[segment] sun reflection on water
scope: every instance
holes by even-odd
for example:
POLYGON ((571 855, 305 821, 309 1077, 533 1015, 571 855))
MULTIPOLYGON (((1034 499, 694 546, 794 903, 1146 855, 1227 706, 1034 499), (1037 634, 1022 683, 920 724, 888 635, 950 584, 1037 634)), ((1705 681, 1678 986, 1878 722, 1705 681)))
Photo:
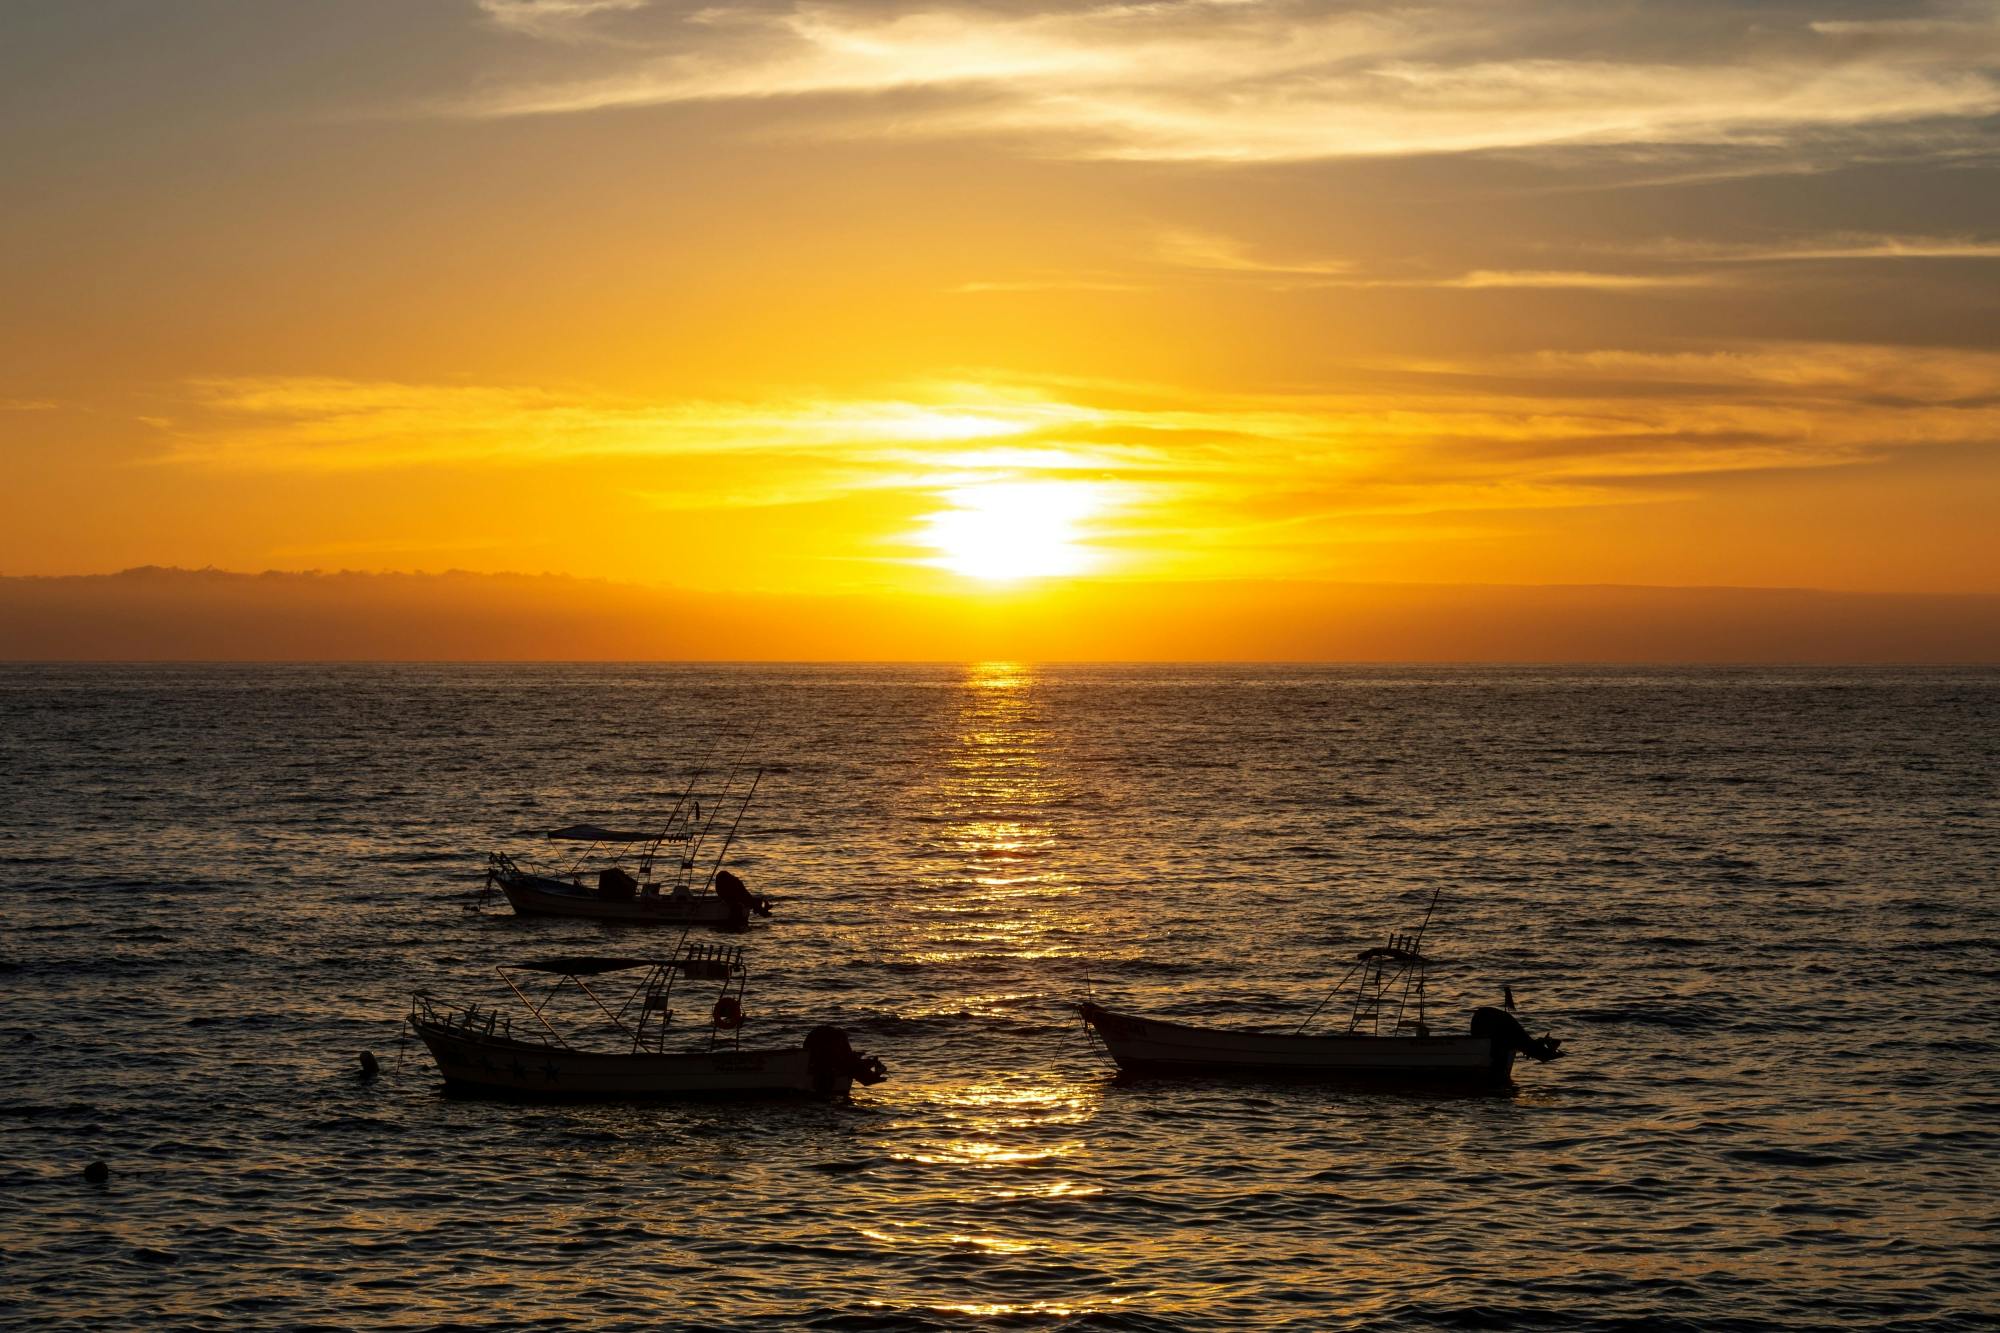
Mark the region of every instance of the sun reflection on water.
POLYGON ((910 942, 910 957, 925 963, 1004 958, 1025 960, 1074 954, 1075 942, 1060 937, 1077 924, 1068 902, 1076 890, 1049 819, 1049 808, 1068 796, 1033 666, 1015 662, 987 662, 967 666, 959 687, 955 726, 925 799, 934 833, 933 879, 919 909, 920 936, 910 942))

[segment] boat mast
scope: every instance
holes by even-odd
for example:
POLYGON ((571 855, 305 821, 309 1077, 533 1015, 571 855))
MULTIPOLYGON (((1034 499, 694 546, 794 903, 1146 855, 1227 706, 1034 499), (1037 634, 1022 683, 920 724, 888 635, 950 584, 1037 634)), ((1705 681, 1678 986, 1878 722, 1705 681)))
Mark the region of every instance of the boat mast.
POLYGON ((720 870, 727 852, 734 839, 742 818, 760 782, 763 769, 759 767, 753 776, 752 782, 740 801, 738 809, 719 850, 704 887, 712 889, 715 876, 720 870))
POLYGON ((685 826, 685 841, 675 884, 684 884, 693 892, 692 873, 703 854, 702 849, 727 802, 742 766, 739 762, 731 765, 718 792, 714 794, 706 819, 700 817, 700 801, 694 801, 694 813, 685 826))
POLYGON ((649 876, 661 845, 669 840, 676 822, 687 805, 695 784, 705 772, 709 756, 713 753, 713 744, 710 750, 693 773, 658 836, 648 847, 640 861, 640 877, 642 881, 649 876))
POLYGON ((1413 951, 1420 953, 1423 937, 1431 920, 1441 896, 1441 887, 1434 889, 1432 897, 1424 915, 1413 937, 1413 951))
POLYGON ((1441 897, 1441 888, 1435 888, 1419 925, 1413 931, 1391 932, 1386 946, 1365 950, 1294 1031, 1302 1034, 1334 998, 1342 994, 1352 983, 1353 996, 1347 1032, 1360 1033, 1365 1026, 1370 1034, 1380 1035, 1384 1007, 1392 1001, 1391 992, 1399 978, 1403 983, 1400 992, 1394 995, 1395 1017, 1390 1030, 1392 1034, 1412 1025, 1405 1020, 1413 996, 1418 1010, 1416 1024, 1421 1025, 1425 1018, 1427 958, 1421 953, 1422 941, 1441 897))
POLYGON ((1406 1017, 1413 991, 1418 1011, 1414 1026, 1421 1033, 1427 1033, 1426 1018, 1426 988, 1428 961, 1422 953, 1422 940, 1441 896, 1441 888, 1434 888, 1432 898, 1418 927, 1409 940, 1409 952, 1414 956, 1405 973, 1403 990, 1398 1002, 1396 1031, 1411 1026, 1406 1017))

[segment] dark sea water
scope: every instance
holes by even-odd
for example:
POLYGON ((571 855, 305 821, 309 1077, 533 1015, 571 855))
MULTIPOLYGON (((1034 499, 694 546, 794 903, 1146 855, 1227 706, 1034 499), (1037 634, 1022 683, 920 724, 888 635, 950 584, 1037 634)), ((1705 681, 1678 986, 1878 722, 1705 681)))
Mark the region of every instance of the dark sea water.
POLYGON ((0 1322, 13 1327, 265 1328, 1892 1329, 1996 1327, 2000 1282, 2000 672, 1018 666, 959 667, 0 667, 0 1322), (397 1045, 410 989, 497 997, 494 962, 547 951, 633 952, 674 936, 464 910, 490 846, 536 853, 535 830, 659 814, 709 749, 769 767, 733 863, 779 910, 751 933, 750 1042, 794 1043, 813 1022, 837 1021, 893 1071, 852 1105, 537 1106, 448 1099, 420 1045, 397 1045), (1118 1083, 1064 1005, 1090 985, 1103 1001, 1213 1023, 1287 1025, 1311 1006, 1353 952, 1417 917, 1439 887, 1433 1022, 1454 1028, 1511 982, 1531 1025, 1566 1039, 1568 1059, 1520 1066, 1512 1094, 1459 1097, 1305 1086, 1118 1083), (374 1084, 353 1073, 364 1048, 385 1065, 374 1084))

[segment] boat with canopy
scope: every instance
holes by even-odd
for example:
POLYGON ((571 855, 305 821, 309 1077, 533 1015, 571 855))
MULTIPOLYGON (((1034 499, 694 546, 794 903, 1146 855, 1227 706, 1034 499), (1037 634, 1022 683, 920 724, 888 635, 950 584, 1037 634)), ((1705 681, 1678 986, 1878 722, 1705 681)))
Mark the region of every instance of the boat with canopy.
POLYGON ((1435 1033, 1427 1016, 1428 972, 1434 962, 1422 947, 1439 895, 1435 891, 1421 923, 1415 929, 1391 933, 1386 944, 1360 951, 1343 977, 1293 1031, 1255 1031, 1209 1028, 1114 1011, 1088 1000, 1076 1006, 1088 1030, 1094 1033, 1123 1073, 1142 1076, 1199 1076, 1381 1080, 1463 1085, 1503 1085, 1510 1081, 1516 1055, 1547 1062, 1561 1055, 1560 1039, 1531 1036, 1513 1012, 1510 988, 1507 1007, 1475 1008, 1467 1033, 1435 1033), (1332 1030, 1311 1031, 1324 1014, 1342 1025, 1332 1030))
POLYGON ((755 916, 771 915, 770 898, 750 892, 742 879, 723 865, 762 777, 759 768, 744 783, 735 769, 726 776, 720 790, 700 799, 694 789, 700 774, 691 779, 661 827, 648 830, 619 829, 583 822, 548 831, 545 838, 578 848, 563 863, 545 872, 528 869, 504 852, 489 852, 484 901, 498 891, 519 915, 564 917, 671 926, 701 925, 741 929, 755 916))
POLYGON ((744 1005, 747 976, 742 947, 689 942, 686 931, 671 957, 553 956, 508 963, 496 969, 516 1002, 510 1006, 447 1003, 425 988, 413 992, 406 1022, 428 1049, 451 1091, 555 1100, 642 1100, 737 1095, 801 1095, 845 1100, 855 1083, 870 1087, 888 1076, 880 1059, 855 1052, 842 1028, 814 1026, 795 1047, 744 1048, 741 1037, 749 1018, 744 1005), (693 1008, 700 1018, 676 1026, 676 1005, 693 1008), (573 1017, 578 1011, 592 1021, 595 1040, 585 1036, 573 1017), (613 980, 632 983, 622 998, 612 991, 613 980))

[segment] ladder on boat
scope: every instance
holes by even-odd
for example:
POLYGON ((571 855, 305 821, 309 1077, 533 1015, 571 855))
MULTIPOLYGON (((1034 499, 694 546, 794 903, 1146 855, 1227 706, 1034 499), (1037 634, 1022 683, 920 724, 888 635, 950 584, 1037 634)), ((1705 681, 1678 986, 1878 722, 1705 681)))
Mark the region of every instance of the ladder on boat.
POLYGON ((1362 951, 1348 971, 1296 1029, 1301 1034, 1336 997, 1348 997, 1348 1035, 1426 1035, 1427 971, 1430 961, 1422 952, 1423 938, 1442 892, 1435 889, 1421 921, 1415 928, 1391 932, 1386 944, 1362 951))

